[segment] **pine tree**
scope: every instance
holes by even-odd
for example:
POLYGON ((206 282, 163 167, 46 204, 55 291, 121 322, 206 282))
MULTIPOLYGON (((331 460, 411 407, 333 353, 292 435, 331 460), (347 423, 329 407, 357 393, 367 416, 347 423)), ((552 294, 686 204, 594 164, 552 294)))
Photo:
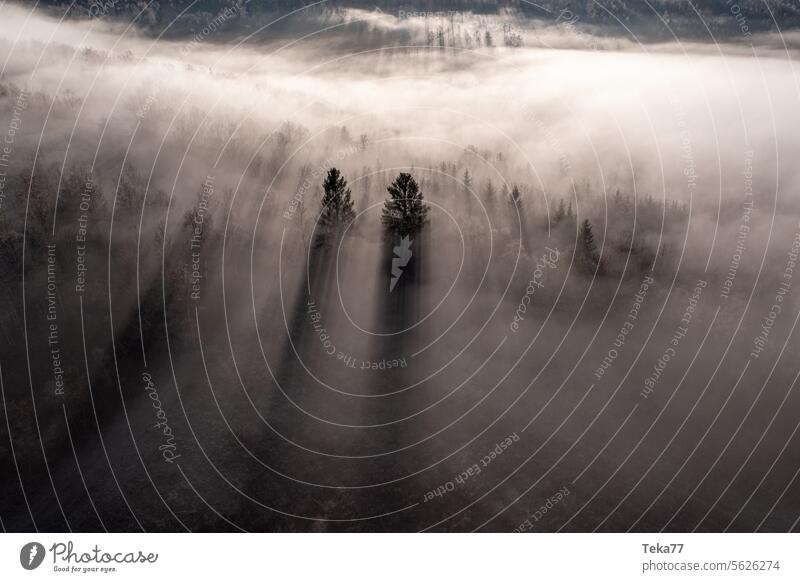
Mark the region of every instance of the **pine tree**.
POLYGON ((558 207, 554 215, 554 223, 558 224, 565 218, 566 214, 564 200, 560 199, 558 207))
POLYGON ((510 202, 510 192, 507 183, 504 182, 501 186, 499 195, 500 207, 507 207, 510 202))
POLYGON ((429 209, 425 203, 423 195, 411 173, 400 173, 391 185, 386 188, 390 196, 385 202, 382 212, 381 221, 386 227, 390 234, 402 237, 415 234, 421 230, 428 220, 427 216, 429 209))
POLYGON ((601 274, 602 268, 602 261, 597 251, 591 224, 589 220, 585 219, 581 226, 579 243, 580 247, 580 257, 581 263, 585 271, 589 274, 601 274))
POLYGON ((484 197, 487 207, 490 207, 494 205, 496 195, 491 180, 487 180, 486 185, 484 191, 484 197))
POLYGON ((329 170, 323 184, 324 193, 321 202, 322 207, 319 219, 319 226, 320 234, 324 237, 337 237, 341 234, 342 228, 355 218, 351 190, 347 187, 347 183, 339 171, 334 167, 329 170))
POLYGON ((617 188, 614 195, 613 199, 614 205, 618 208, 620 208, 624 207, 624 202, 621 195, 620 190, 617 188))
POLYGON ((465 169, 462 179, 462 181, 464 185, 466 191, 469 191, 471 187, 472 183, 472 178, 470 174, 468 169, 465 169))

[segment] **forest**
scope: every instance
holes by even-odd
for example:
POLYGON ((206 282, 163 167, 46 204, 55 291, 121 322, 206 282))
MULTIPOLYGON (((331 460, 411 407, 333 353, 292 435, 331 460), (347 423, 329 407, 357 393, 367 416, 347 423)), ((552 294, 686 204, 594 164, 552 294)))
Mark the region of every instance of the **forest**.
MULTIPOLYGON (((697 21, 674 1, 653 4, 686 20, 685 43, 667 43, 664 30, 641 43, 616 31, 586 3, 543 3, 573 13, 568 25, 519 2, 500 12, 495 2, 335 3, 317 12, 292 1, 241 5, 214 30, 208 26, 230 3, 203 1, 175 21, 188 2, 160 2, 132 21, 142 3, 71 3, 90 14, 64 15, 65 1, 28 13, 22 6, 3 7, 0 90, 0 402, 0 519, 9 531, 706 531, 797 530, 795 325, 800 304, 793 275, 800 243, 797 115, 790 46, 779 46, 761 4, 740 2, 753 32, 770 36, 762 44, 745 38, 725 3, 699 3, 731 37, 726 43, 699 42, 697 21), (464 15, 400 18, 401 11, 464 11, 464 15), (246 40, 262 23, 260 9, 287 17, 246 40)), ((791 3, 769 2, 772 13, 791 26, 798 14, 791 3)))

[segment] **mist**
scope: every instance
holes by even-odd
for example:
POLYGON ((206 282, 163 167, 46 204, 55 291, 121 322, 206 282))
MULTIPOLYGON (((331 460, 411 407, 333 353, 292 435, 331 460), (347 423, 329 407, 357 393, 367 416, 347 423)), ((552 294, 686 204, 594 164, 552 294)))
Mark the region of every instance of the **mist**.
POLYGON ((92 11, 87 19, 5 4, 0 21, 0 134, 3 334, 0 364, 6 425, 0 451, 8 476, 0 500, 5 526, 14 530, 205 531, 558 531, 784 531, 797 529, 797 456, 790 447, 798 427, 793 334, 800 306, 792 278, 800 242, 798 94, 793 34, 763 30, 711 39, 642 38, 561 12, 535 17, 516 10, 435 15, 325 6, 252 17, 237 3, 233 12, 198 16, 191 32, 151 31, 152 11, 133 22, 92 11), (414 179, 428 213, 415 230, 393 230, 386 191, 406 173, 414 179), (336 228, 327 223, 325 178, 338 168, 352 199, 352 214, 336 228), (567 488, 557 507, 533 519, 543 502, 567 488))

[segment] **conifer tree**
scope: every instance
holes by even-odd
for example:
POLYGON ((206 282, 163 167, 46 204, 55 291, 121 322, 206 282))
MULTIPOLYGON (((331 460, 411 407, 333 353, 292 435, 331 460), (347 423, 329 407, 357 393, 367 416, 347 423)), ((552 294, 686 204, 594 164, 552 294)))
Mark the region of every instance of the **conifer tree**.
POLYGON ((555 213, 554 214, 554 222, 557 224, 561 222, 565 218, 566 214, 564 200, 560 198, 559 204, 555 213))
POLYGON ((601 274, 602 270, 602 261, 597 249, 590 220, 585 219, 581 226, 579 238, 580 261, 585 271, 589 274, 601 274))
POLYGON ((508 185, 504 182, 501 187, 500 194, 501 200, 503 201, 507 201, 509 197, 509 192, 508 185))
POLYGON ((321 211, 319 219, 319 229, 320 235, 327 238, 339 236, 345 226, 355 218, 351 190, 347 187, 347 183, 337 168, 330 168, 323 183, 324 193, 321 202, 321 211))
POLYGON ((471 174, 470 174, 468 169, 465 169, 462 179, 463 185, 464 183, 465 190, 469 191, 471 187, 472 183, 472 179, 471 174))
POLYGON ((402 237, 413 235, 419 232, 428 220, 427 216, 429 209, 425 203, 423 195, 411 173, 400 173, 394 181, 387 188, 390 197, 385 201, 382 212, 381 221, 387 228, 388 233, 402 237))
POLYGON ((486 206, 490 208, 494 205, 496 194, 491 180, 487 180, 486 185, 484 189, 484 197, 486 206))

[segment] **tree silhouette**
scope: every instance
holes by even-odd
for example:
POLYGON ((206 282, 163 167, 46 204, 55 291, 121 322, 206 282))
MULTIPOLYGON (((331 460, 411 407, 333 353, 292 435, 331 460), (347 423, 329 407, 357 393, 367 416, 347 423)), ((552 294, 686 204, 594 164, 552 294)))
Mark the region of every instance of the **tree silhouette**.
POLYGON ((490 179, 487 180, 483 191, 483 195, 484 205, 488 214, 489 214, 491 220, 497 220, 497 217, 494 216, 496 200, 496 193, 493 185, 490 179))
POLYGON ((589 220, 585 219, 581 225, 579 242, 580 260, 582 266, 587 273, 592 274, 602 274, 603 262, 597 250, 591 224, 589 220))
POLYGON ((618 208, 624 208, 624 201, 621 195, 619 188, 617 188, 613 197, 613 201, 615 206, 618 208))
POLYGON ((324 193, 321 202, 321 211, 318 223, 320 235, 324 240, 320 242, 327 242, 327 239, 338 237, 341 233, 342 227, 350 222, 355 218, 351 190, 347 187, 347 183, 337 168, 331 167, 328 172, 323 184, 324 193))
POLYGON ((416 180, 408 173, 400 173, 391 185, 386 188, 390 196, 385 202, 382 212, 381 221, 386 227, 389 234, 403 236, 415 234, 420 231, 427 221, 428 207, 425 203, 423 195, 419 189, 416 180))
POLYGON ((500 197, 502 201, 507 201, 509 197, 509 191, 507 183, 503 182, 501 186, 500 193, 500 197))
POLYGON ((560 198, 559 204, 556 211, 554 215, 554 223, 558 224, 565 218, 566 214, 564 200, 560 198))
POLYGON ((484 191, 484 198, 486 202, 487 206, 494 203, 495 197, 496 196, 495 192, 494 187, 490 179, 488 179, 485 186, 484 191))
POLYGON ((471 174, 470 174, 468 169, 465 169, 462 179, 463 184, 466 191, 469 192, 470 189, 472 184, 472 179, 471 174))

